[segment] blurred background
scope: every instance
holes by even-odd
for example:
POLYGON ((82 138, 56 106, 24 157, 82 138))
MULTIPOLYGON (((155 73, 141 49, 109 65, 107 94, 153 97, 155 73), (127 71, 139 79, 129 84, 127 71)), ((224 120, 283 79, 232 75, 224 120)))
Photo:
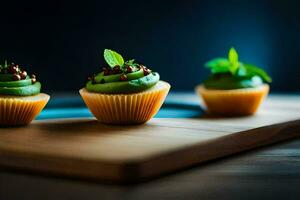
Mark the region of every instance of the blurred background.
POLYGON ((0 37, 0 61, 7 59, 28 67, 29 72, 35 73, 43 84, 44 91, 75 91, 84 86, 86 79, 90 74, 100 71, 104 63, 102 54, 104 48, 114 49, 123 55, 127 59, 135 58, 140 62, 159 72, 163 80, 169 81, 173 87, 173 91, 192 91, 195 85, 203 81, 209 72, 203 67, 203 63, 212 58, 219 56, 226 56, 228 49, 232 46, 236 48, 242 61, 255 64, 265 69, 273 77, 272 92, 300 92, 300 11, 300 1, 282 0, 246 0, 242 1, 238 0, 174 1, 124 1, 53 1, 24 1, 20 2, 8 1, 1 3, 0 22, 1 26, 0 37))

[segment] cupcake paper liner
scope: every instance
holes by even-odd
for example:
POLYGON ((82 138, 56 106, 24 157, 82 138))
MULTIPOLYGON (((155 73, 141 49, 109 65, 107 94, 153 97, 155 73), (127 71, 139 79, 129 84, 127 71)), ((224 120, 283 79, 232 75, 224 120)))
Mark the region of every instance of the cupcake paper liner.
POLYGON ((269 86, 266 84, 262 85, 262 86, 255 88, 236 89, 232 90, 223 90, 207 89, 202 85, 196 86, 196 91, 202 98, 207 108, 208 112, 213 114, 233 116, 242 115, 250 115, 255 113, 263 100, 267 95, 269 91, 269 86))
POLYGON ((170 86, 167 82, 159 81, 155 86, 145 91, 139 93, 127 94, 105 94, 88 92, 85 88, 81 89, 79 92, 87 106, 93 114, 100 122, 108 124, 140 124, 145 122, 149 120, 158 112, 166 97, 169 91, 170 86))
POLYGON ((40 94, 32 96, 27 96, 25 97, 0 95, 0 126, 5 126, 24 125, 29 124, 41 111, 44 108, 48 101, 50 97, 46 94, 40 93, 40 94))

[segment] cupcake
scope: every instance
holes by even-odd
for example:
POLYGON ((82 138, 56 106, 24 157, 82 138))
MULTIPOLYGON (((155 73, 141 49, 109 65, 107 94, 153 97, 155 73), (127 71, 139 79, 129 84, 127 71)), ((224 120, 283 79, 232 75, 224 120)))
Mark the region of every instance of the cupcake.
POLYGON ((20 66, 16 64, 12 63, 8 66, 6 61, 4 65, 0 65, 0 126, 4 126, 25 125, 30 123, 41 111, 47 103, 50 97, 46 94, 40 93, 41 88, 41 84, 36 79, 35 75, 29 76, 25 70, 20 66))
POLYGON ((220 115, 234 116, 245 115, 250 115, 255 113, 263 100, 267 95, 269 91, 268 83, 272 82, 270 76, 262 69, 251 64, 242 63, 238 59, 238 55, 235 49, 231 48, 228 54, 228 58, 216 58, 206 63, 205 66, 211 70, 211 75, 205 80, 203 84, 197 86, 196 91, 202 98, 206 107, 208 112, 213 114, 220 115))
POLYGON ((96 118, 101 122, 107 124, 139 124, 144 123, 152 118, 157 113, 164 101, 169 91, 170 86, 167 82, 161 81, 158 73, 151 70, 143 65, 139 64, 133 59, 125 61, 121 55, 114 51, 105 48, 104 53, 104 58, 108 65, 109 66, 103 68, 102 72, 90 77, 85 87, 80 90, 79 92, 87 106, 96 118))

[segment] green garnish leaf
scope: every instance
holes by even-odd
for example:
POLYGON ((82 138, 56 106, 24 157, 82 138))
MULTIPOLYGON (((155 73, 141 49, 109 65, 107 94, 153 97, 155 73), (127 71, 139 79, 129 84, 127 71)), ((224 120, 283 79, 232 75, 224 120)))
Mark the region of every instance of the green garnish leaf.
POLYGON ((230 68, 223 66, 225 67, 220 66, 219 67, 213 68, 212 67, 211 71, 213 74, 222 73, 227 73, 230 71, 228 69, 230 68))
POLYGON ((237 71, 236 75, 241 77, 246 76, 247 76, 247 72, 246 68, 243 63, 240 63, 240 65, 237 71))
POLYGON ((233 76, 244 77, 248 77, 250 78, 256 76, 262 77, 263 81, 270 83, 272 80, 270 76, 262 69, 254 65, 249 64, 245 64, 241 62, 239 62, 238 55, 237 51, 232 47, 229 51, 228 54, 228 58, 223 58, 221 57, 210 60, 209 62, 205 63, 205 67, 206 67, 210 69, 212 74, 229 73, 233 76))
POLYGON ((234 48, 232 47, 229 51, 228 55, 228 59, 231 64, 230 68, 230 72, 234 75, 238 68, 239 67, 238 54, 234 48))
POLYGON ((254 65, 250 64, 243 64, 243 66, 245 70, 245 76, 247 76, 251 77, 256 75, 259 76, 265 81, 269 83, 272 82, 272 78, 262 69, 254 65))
POLYGON ((119 66, 123 66, 124 62, 124 60, 122 56, 118 53, 114 51, 109 49, 105 49, 104 52, 104 58, 107 63, 110 67, 113 67, 117 65, 119 66))
POLYGON ((128 66, 133 65, 135 64, 135 62, 134 64, 135 60, 136 59, 132 59, 127 61, 126 60, 125 65, 130 65, 128 66))
POLYGON ((217 58, 213 59, 209 61, 206 64, 205 62, 205 67, 210 68, 212 69, 221 67, 222 68, 229 68, 230 66, 230 62, 225 58, 217 58))
POLYGON ((126 67, 127 66, 132 66, 137 67, 139 64, 135 62, 135 59, 132 59, 125 62, 126 67))
POLYGON ((231 64, 238 64, 238 54, 234 48, 232 47, 229 51, 228 56, 228 60, 229 60, 231 64))
POLYGON ((5 60, 3 65, 1 64, 0 63, 0 68, 7 68, 8 67, 7 60, 5 60))
POLYGON ((211 69, 211 72, 215 74, 216 73, 228 73, 228 72, 234 75, 239 67, 240 64, 238 60, 238 54, 234 48, 231 48, 228 53, 228 58, 216 58, 206 63, 205 66, 211 69))
POLYGON ((229 72, 230 64, 230 62, 225 58, 216 58, 210 61, 205 64, 205 67, 210 68, 212 73, 224 73, 229 72))

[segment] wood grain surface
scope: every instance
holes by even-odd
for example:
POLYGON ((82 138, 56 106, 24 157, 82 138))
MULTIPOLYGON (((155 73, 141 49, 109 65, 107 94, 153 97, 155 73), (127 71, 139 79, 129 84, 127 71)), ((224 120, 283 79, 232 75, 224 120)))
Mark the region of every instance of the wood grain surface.
POLYGON ((81 119, 37 121, 27 127, 7 128, 0 128, 0 165, 7 167, 11 167, 56 174, 120 182, 134 182, 154 177, 206 161, 226 156, 246 150, 300 136, 300 120, 299 104, 294 104, 290 109, 286 109, 288 105, 274 102, 267 105, 256 116, 237 118, 212 118, 208 117, 196 119, 153 119, 147 124, 136 126, 109 126, 101 124, 93 119, 81 119))

